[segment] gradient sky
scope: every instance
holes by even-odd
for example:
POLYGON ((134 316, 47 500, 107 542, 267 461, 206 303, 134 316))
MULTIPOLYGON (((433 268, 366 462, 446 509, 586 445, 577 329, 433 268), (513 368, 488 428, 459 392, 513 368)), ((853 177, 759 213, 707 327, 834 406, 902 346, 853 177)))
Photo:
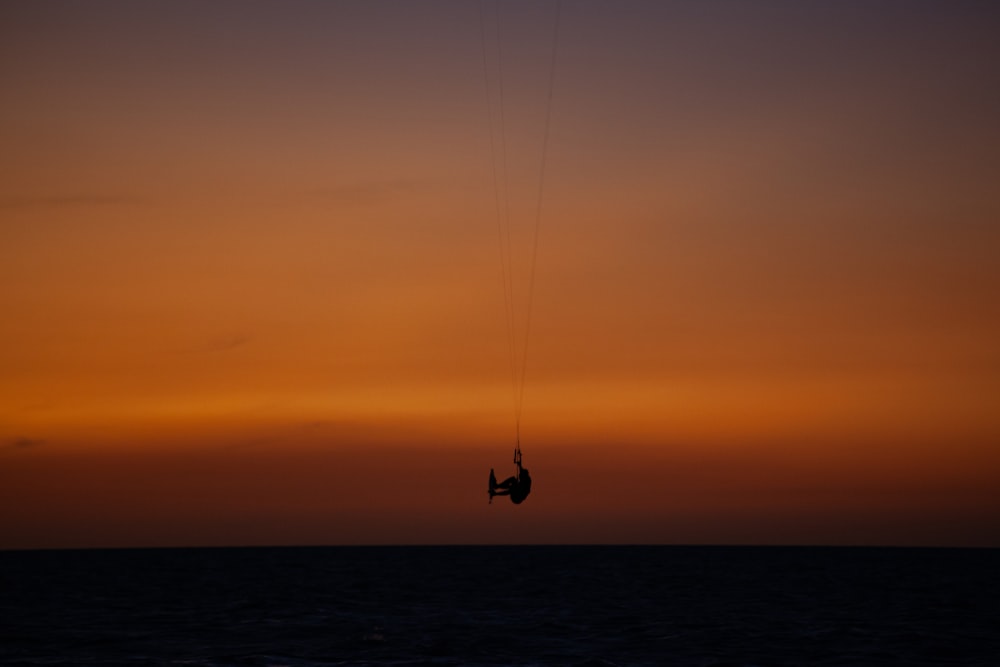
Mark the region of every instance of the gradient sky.
MULTIPOLYGON (((1000 12, 989 2, 564 2, 561 15, 522 424, 524 459, 536 486, 524 505, 486 501, 487 470, 509 473, 514 421, 500 268, 479 2, 5 2, 0 13, 0 548, 193 545, 593 542, 1000 545, 1000 12)), ((523 317, 552 41, 553 4, 504 1, 500 9, 515 300, 523 317)), ((495 38, 496 4, 484 4, 488 41, 495 38)))

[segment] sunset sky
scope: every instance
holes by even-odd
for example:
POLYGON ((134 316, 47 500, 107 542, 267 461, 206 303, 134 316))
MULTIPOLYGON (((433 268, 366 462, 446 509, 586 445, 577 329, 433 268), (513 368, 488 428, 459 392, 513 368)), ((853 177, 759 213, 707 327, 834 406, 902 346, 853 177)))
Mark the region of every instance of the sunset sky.
POLYGON ((515 426, 492 168, 499 162, 498 72, 502 71, 515 316, 524 327, 555 15, 554 2, 355 2, 4 2, 0 12, 0 548, 294 544, 560 543, 1000 545, 1000 9, 988 2, 562 2, 559 20, 520 442, 535 485, 524 505, 486 498, 487 473, 511 474, 515 426))

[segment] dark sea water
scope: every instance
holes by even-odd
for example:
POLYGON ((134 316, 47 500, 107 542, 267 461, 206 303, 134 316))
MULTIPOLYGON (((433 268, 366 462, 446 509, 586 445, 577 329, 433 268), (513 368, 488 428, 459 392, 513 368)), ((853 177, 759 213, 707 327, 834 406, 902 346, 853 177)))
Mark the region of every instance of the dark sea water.
POLYGON ((379 547, 120 550, 0 552, 0 665, 697 665, 1000 665, 1000 551, 990 550, 926 549, 711 547, 379 547))

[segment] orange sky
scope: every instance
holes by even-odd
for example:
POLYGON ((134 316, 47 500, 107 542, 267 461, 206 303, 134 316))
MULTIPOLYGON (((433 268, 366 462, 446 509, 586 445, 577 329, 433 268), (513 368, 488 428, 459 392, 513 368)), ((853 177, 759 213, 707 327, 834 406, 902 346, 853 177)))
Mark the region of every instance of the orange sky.
MULTIPOLYGON (((999 15, 990 7, 910 3, 898 9, 859 3, 681 6, 571 2, 562 7, 522 424, 522 445, 536 485, 525 504, 486 503, 485 478, 491 465, 507 474, 514 430, 478 4, 463 2, 24 4, 0 8, 0 510, 0 548, 154 545, 563 542, 922 544, 1000 546, 1000 262, 999 15)), ((504 2, 500 15, 515 302, 523 318, 544 119, 553 5, 504 2)), ((488 37, 496 27, 495 4, 484 3, 488 37)))

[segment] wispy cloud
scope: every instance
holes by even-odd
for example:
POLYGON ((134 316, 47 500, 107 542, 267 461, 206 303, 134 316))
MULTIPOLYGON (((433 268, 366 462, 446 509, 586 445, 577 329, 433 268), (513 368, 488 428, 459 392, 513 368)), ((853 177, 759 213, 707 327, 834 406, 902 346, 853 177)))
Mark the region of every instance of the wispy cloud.
POLYGON ((25 449, 34 448, 44 444, 45 440, 21 437, 9 442, 6 447, 8 449, 25 449))
POLYGON ((317 199, 343 205, 366 206, 380 204, 387 200, 410 195, 421 188, 422 184, 416 181, 408 180, 390 180, 346 185, 340 185, 310 190, 308 194, 317 199))
POLYGON ((0 196, 0 210, 36 209, 108 206, 137 203, 138 198, 115 195, 93 194, 64 194, 62 195, 25 196, 0 196))
POLYGON ((229 334, 231 335, 220 336, 209 340, 201 350, 213 352, 231 350, 248 344, 252 339, 250 335, 239 333, 229 334))

